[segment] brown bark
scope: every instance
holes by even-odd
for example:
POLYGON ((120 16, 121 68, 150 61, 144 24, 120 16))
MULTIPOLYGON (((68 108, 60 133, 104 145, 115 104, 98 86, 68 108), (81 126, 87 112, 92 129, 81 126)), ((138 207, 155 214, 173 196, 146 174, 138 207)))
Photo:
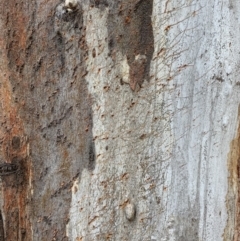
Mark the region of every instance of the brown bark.
POLYGON ((2 31, 0 40, 1 58, 1 124, 1 147, 2 153, 1 162, 15 163, 19 168, 18 172, 13 174, 2 177, 3 185, 3 198, 4 202, 3 211, 5 227, 5 240, 11 241, 22 240, 67 240, 66 233, 66 227, 71 197, 69 193, 73 181, 81 175, 81 170, 85 167, 90 170, 94 168, 94 145, 92 141, 91 126, 91 98, 88 94, 84 77, 86 73, 84 59, 87 55, 87 50, 84 38, 85 32, 80 11, 66 19, 56 18, 55 13, 58 2, 54 1, 19 1, 11 0, 7 2, 0 1, 2 31))

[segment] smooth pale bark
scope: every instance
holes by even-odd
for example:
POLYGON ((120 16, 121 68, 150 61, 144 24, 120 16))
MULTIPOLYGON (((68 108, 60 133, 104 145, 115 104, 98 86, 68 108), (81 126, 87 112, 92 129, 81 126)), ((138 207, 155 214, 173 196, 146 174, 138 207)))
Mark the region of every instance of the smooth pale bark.
POLYGON ((32 1, 0 0, 0 81, 1 162, 9 162, 20 166, 17 173, 2 177, 1 210, 3 217, 5 240, 66 240, 81 241, 120 240, 147 241, 240 240, 238 233, 239 220, 238 213, 238 164, 240 156, 239 117, 240 88, 239 73, 240 54, 239 25, 240 4, 236 1, 177 1, 161 0, 80 1, 76 11, 66 13, 62 3, 55 0, 45 1, 32 1))

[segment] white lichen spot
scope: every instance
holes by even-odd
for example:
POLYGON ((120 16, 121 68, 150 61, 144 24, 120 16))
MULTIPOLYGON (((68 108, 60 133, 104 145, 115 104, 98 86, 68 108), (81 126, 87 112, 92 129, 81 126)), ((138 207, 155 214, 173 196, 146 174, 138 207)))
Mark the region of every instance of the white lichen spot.
POLYGON ((65 2, 64 6, 67 11, 67 12, 71 12, 75 10, 77 8, 78 2, 77 0, 65 0, 65 2))
POLYGON ((135 61, 146 61, 147 60, 146 55, 141 55, 139 54, 135 56, 135 61))
POLYGON ((75 180, 72 187, 72 194, 75 194, 78 190, 78 180, 75 180))
POLYGON ((129 74, 130 68, 128 64, 127 57, 126 55, 125 55, 122 62, 122 78, 123 82, 129 84, 129 74))
POLYGON ((134 204, 132 203, 128 203, 125 207, 125 212, 126 218, 130 221, 132 221, 135 217, 136 212, 136 208, 134 204))
POLYGON ((232 72, 232 68, 231 63, 230 65, 228 61, 225 61, 225 70, 228 75, 230 75, 232 72))
POLYGON ((222 120, 222 124, 223 128, 226 128, 228 124, 229 120, 229 117, 225 115, 226 116, 223 116, 222 120))

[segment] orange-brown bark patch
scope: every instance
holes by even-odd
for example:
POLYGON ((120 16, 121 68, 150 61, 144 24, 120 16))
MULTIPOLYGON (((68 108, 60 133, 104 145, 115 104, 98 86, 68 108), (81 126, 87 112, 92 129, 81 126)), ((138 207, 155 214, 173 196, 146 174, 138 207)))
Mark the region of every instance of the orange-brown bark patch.
MULTIPOLYGON (((240 192, 239 185, 240 175, 239 171, 240 165, 239 167, 240 161, 240 122, 237 130, 236 137, 231 143, 230 147, 230 151, 228 155, 228 169, 229 173, 228 182, 228 191, 226 199, 226 203, 228 216, 227 224, 224 231, 224 240, 227 241, 229 240, 238 241, 240 240, 240 192)), ((240 116, 240 108, 239 110, 239 118, 240 116)))
POLYGON ((0 70, 0 78, 1 82, 0 91, 0 134, 1 146, 0 163, 8 162, 16 164, 19 168, 19 172, 6 176, 2 176, 2 189, 3 207, 1 207, 2 214, 4 218, 5 238, 4 240, 12 241, 21 240, 31 240, 31 226, 27 212, 28 188, 29 178, 29 168, 30 162, 27 151, 28 147, 28 141, 25 135, 23 123, 18 113, 19 107, 22 103, 15 104, 14 101, 11 85, 9 80, 11 74, 9 70, 9 57, 11 56, 16 69, 19 66, 24 65, 23 51, 26 47, 26 25, 27 19, 18 8, 15 1, 8 1, 7 4, 3 2, 0 3, 0 9, 5 10, 0 12, 3 18, 5 17, 6 21, 6 26, 10 27, 8 32, 2 32, 0 35, 0 47, 1 51, 0 70), (10 38, 12 42, 8 42, 10 38))

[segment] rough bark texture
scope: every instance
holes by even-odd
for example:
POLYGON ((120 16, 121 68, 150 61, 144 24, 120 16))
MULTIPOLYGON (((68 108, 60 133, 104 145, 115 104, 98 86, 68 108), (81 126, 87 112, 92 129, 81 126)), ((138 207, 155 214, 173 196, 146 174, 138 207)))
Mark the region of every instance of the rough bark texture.
POLYGON ((147 241, 240 240, 239 187, 240 134, 238 109, 240 101, 239 40, 240 33, 239 24, 240 4, 236 1, 130 0, 81 0, 74 11, 67 12, 62 1, 52 0, 10 0, 6 1, 0 0, 0 119, 1 169, 8 174, 1 177, 0 241, 60 240, 87 241, 116 240, 147 241), (7 170, 5 162, 16 165, 19 170, 7 170))

